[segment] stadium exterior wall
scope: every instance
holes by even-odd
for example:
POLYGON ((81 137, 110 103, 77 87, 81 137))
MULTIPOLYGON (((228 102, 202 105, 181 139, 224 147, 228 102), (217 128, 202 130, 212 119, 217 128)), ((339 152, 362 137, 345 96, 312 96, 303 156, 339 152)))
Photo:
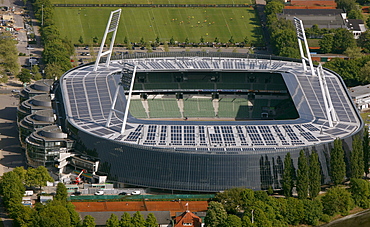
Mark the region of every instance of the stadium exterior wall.
MULTIPOLYGON (((256 190, 266 189, 270 186, 277 190, 281 188, 282 171, 285 155, 290 152, 296 169, 297 165, 299 153, 302 149, 308 153, 315 149, 318 153, 322 169, 323 179, 323 183, 330 183, 329 170, 330 151, 333 146, 333 142, 329 143, 324 143, 309 147, 298 147, 294 149, 268 150, 257 150, 252 153, 242 154, 200 154, 199 151, 178 151, 176 152, 172 149, 160 149, 153 147, 146 147, 138 145, 125 144, 112 141, 81 131, 75 129, 70 131, 78 132, 73 136, 89 150, 94 150, 101 161, 101 166, 100 170, 107 173, 110 179, 128 184, 147 187, 174 190, 193 191, 216 192, 235 187, 244 187, 256 190)), ((353 137, 363 132, 359 130, 357 134, 343 139, 343 146, 346 152, 346 160, 349 160, 353 137)))

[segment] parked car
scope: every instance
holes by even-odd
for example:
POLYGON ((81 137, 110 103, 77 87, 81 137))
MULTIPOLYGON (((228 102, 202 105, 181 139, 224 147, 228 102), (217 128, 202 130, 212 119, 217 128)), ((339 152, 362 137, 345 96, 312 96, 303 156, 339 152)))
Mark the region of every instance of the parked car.
POLYGON ((140 195, 141 193, 141 191, 134 191, 130 194, 135 195, 140 195))
POLYGON ((127 195, 127 193, 126 192, 122 192, 117 195, 127 195))
POLYGON ((93 194, 97 195, 104 195, 104 191, 98 191, 93 194))

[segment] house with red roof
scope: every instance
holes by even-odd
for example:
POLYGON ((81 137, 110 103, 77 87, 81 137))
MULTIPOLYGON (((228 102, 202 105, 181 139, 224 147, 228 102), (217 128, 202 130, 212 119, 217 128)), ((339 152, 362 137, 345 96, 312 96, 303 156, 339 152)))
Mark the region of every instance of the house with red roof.
POLYGON ((202 219, 193 213, 188 210, 187 210, 175 218, 175 220, 174 227, 202 227, 202 219))

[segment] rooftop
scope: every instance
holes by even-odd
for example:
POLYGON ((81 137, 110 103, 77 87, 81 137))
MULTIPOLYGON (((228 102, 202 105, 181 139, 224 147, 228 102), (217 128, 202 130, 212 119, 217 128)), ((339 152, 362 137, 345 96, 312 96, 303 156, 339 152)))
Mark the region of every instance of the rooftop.
MULTIPOLYGON (((63 76, 61 83, 68 120, 82 130, 95 135, 119 142, 149 146, 154 146, 153 149, 172 149, 184 152, 190 152, 196 150, 200 152, 226 152, 232 154, 258 152, 262 149, 285 149, 290 147, 305 146, 330 141, 338 137, 346 137, 360 128, 361 122, 340 78, 329 71, 325 71, 329 90, 333 92, 332 99, 338 118, 333 128, 329 128, 320 86, 317 78, 303 71, 301 63, 287 61, 240 58, 185 57, 181 58, 175 57, 173 58, 143 58, 119 60, 111 62, 109 69, 102 67, 95 72, 92 70, 94 65, 86 65, 70 71, 63 76), (124 135, 119 132, 122 124, 122 117, 115 115, 112 119, 110 128, 105 126, 114 94, 121 76, 117 73, 121 71, 123 61, 137 65, 137 72, 164 72, 168 71, 229 72, 245 70, 255 72, 280 72, 299 114, 299 119, 284 120, 218 121, 213 120, 195 121, 179 121, 151 119, 145 120, 129 117, 124 135)), ((126 102, 124 93, 121 88, 116 106, 122 113, 126 102)))

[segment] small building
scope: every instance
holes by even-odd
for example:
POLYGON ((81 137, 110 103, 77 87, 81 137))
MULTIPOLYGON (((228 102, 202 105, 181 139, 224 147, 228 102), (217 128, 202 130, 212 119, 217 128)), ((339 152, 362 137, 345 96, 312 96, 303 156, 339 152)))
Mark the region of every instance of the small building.
POLYGON ((370 84, 368 84, 368 85, 352 87, 353 88, 349 88, 349 92, 352 99, 356 106, 360 111, 364 109, 370 108, 370 84))
POLYGON ((357 39, 359 38, 360 34, 366 31, 366 28, 363 20, 353 19, 348 19, 346 13, 341 9, 306 9, 308 8, 290 9, 284 8, 283 13, 277 14, 278 17, 293 21, 295 16, 303 21, 303 25, 305 29, 311 28, 313 25, 317 25, 321 29, 325 28, 328 29, 333 29, 344 28, 350 31, 354 34, 354 38, 357 39))
POLYGON ((368 29, 366 29, 364 21, 359 19, 346 19, 346 25, 348 28, 353 34, 355 39, 358 39, 362 33, 366 31, 368 29))
POLYGON ((25 196, 27 197, 22 197, 22 203, 21 201, 22 205, 32 207, 33 203, 32 205, 32 198, 29 196, 25 196))
POLYGON ((193 213, 188 210, 187 210, 175 218, 175 220, 174 227, 201 227, 203 226, 202 221, 202 219, 193 213))
POLYGON ((53 200, 53 196, 42 196, 42 195, 39 197, 40 203, 44 204, 48 202, 46 201, 53 200))

